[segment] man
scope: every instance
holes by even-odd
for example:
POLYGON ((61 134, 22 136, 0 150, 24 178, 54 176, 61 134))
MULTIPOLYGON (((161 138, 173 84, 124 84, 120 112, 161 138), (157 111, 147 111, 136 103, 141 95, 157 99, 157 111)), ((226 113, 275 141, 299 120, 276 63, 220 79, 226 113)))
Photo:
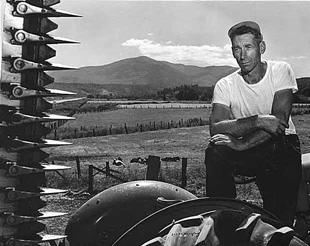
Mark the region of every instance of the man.
POLYGON ((218 81, 215 87, 210 120, 210 132, 211 136, 210 143, 206 151, 207 187, 207 197, 224 197, 235 198, 236 193, 233 175, 237 173, 248 176, 255 176, 263 201, 263 207, 276 215, 285 225, 292 227, 296 209, 298 188, 301 177, 301 164, 300 143, 290 116, 293 100, 293 94, 298 90, 296 81, 292 70, 287 63, 279 62, 263 61, 260 56, 267 50, 259 25, 251 20, 234 25, 228 32, 232 45, 232 53, 240 68, 239 70, 218 81))

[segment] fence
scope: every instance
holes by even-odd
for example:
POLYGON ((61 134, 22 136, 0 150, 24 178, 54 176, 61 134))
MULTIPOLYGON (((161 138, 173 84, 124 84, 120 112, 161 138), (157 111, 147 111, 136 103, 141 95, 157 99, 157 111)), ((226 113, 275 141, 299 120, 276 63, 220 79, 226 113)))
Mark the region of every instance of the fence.
POLYGON ((154 131, 166 129, 186 127, 192 127, 208 125, 210 120, 206 119, 202 119, 195 118, 193 119, 175 121, 171 121, 165 122, 164 121, 158 122, 150 122, 145 124, 127 125, 127 124, 115 126, 111 125, 109 127, 101 126, 90 127, 84 126, 80 126, 80 128, 68 127, 57 128, 52 131, 49 136, 55 139, 55 140, 60 139, 69 139, 89 137, 93 137, 110 135, 121 134, 128 134, 137 132, 141 132, 154 131))
MULTIPOLYGON (((80 138, 102 136, 120 134, 126 134, 138 132, 144 132, 175 128, 200 126, 209 125, 209 119, 193 118, 195 119, 182 119, 178 121, 165 121, 157 122, 153 121, 148 123, 144 123, 142 124, 138 123, 135 125, 128 125, 126 122, 122 125, 98 126, 93 127, 93 126, 87 127, 89 126, 71 127, 64 127, 58 128, 62 125, 67 121, 61 121, 50 124, 50 129, 53 131, 47 136, 56 140, 61 139, 67 139, 80 138)), ((306 114, 310 114, 310 104, 293 104, 292 115, 306 114)))
MULTIPOLYGON (((118 177, 115 173, 121 174, 119 173, 121 172, 111 169, 109 163, 110 162, 106 162, 106 166, 105 167, 101 169, 93 165, 89 165, 88 174, 88 192, 91 193, 95 190, 93 190, 94 178, 96 175, 101 173, 107 175, 105 176, 110 177, 117 180, 121 182, 128 182, 122 178, 118 177), (95 174, 94 171, 98 171, 95 174)), ((149 155, 146 161, 147 167, 147 169, 145 177, 146 180, 159 180, 160 169, 161 167, 161 162, 160 158, 161 157, 149 155)), ((181 186, 182 188, 186 188, 187 184, 187 158, 182 158, 182 163, 181 186)))

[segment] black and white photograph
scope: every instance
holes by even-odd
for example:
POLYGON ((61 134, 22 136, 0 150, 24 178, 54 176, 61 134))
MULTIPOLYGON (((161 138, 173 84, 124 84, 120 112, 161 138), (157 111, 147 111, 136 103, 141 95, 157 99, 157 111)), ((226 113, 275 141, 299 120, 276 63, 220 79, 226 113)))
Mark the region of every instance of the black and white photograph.
POLYGON ((0 246, 239 246, 244 245, 267 246, 310 246, 310 1, 287 1, 135 0, 1 0, 0 79, 0 246))

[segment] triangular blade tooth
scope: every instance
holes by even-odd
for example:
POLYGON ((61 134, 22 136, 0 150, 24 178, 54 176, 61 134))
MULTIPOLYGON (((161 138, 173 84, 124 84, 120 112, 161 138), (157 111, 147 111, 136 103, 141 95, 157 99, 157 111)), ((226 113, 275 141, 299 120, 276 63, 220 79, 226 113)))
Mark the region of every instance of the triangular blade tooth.
MULTIPOLYGON (((26 71, 22 73, 22 82, 28 86, 31 86, 32 88, 43 87, 50 84, 54 83, 54 78, 42 71, 36 71, 34 74, 34 72, 30 70, 29 72, 26 71)), ((18 74, 17 72, 16 74, 18 74)))
POLYGON ((7 37, 5 38, 4 36, 4 40, 7 40, 14 43, 15 44, 36 43, 43 44, 51 44, 70 43, 78 43, 80 42, 64 38, 57 37, 46 35, 39 35, 24 31, 25 30, 14 30, 13 34, 10 32, 5 32, 5 33, 7 37), (14 39, 12 41, 12 35, 14 39))
POLYGON ((31 138, 32 142, 34 140, 38 140, 43 136, 45 136, 51 132, 51 129, 42 124, 38 123, 33 124, 21 125, 20 125, 12 127, 13 126, 6 126, 2 124, 0 126, 0 136, 1 134, 3 139, 5 135, 9 137, 7 138, 13 138, 18 137, 22 139, 25 138, 30 138, 30 137, 27 136, 31 136, 31 138))
POLYGON ((43 212, 41 216, 38 217, 39 220, 44 219, 52 218, 57 217, 63 216, 68 214, 69 213, 59 212, 54 212, 46 211, 48 212, 43 212))
POLYGON ((73 40, 65 38, 59 37, 50 36, 51 40, 51 42, 50 40, 51 44, 59 44, 63 43, 74 44, 80 44, 80 41, 73 40))
POLYGON ((57 24, 49 19, 47 18, 43 18, 42 17, 41 22, 40 32, 44 33, 48 33, 52 31, 57 29, 58 28, 58 24, 57 24))
POLYGON ((48 102, 52 104, 59 104, 69 102, 83 100, 87 99, 85 98, 75 98, 71 99, 64 99, 49 101, 48 102))
POLYGON ((23 246, 27 246, 31 245, 33 246, 37 244, 51 241, 60 240, 66 238, 66 236, 62 235, 42 235, 44 236, 39 236, 39 239, 22 239, 12 238, 8 240, 7 240, 5 245, 23 246))
POLYGON ((31 123, 36 122, 51 122, 61 120, 73 120, 76 118, 72 117, 64 116, 52 114, 44 114, 40 116, 35 116, 23 114, 17 112, 12 115, 10 120, 8 121, 14 125, 31 123))
POLYGON ((57 95, 76 95, 77 93, 66 91, 55 89, 46 89, 48 92, 56 96, 57 95))
POLYGON ((71 168, 66 166, 52 165, 41 165, 41 168, 36 168, 24 166, 13 164, 7 164, 8 168, 7 173, 8 174, 13 177, 19 176, 32 174, 37 173, 41 173, 51 171, 66 170, 71 168))
POLYGON ((46 171, 59 171, 64 170, 71 169, 71 167, 59 165, 45 165, 43 164, 42 166, 45 172, 46 171))
POLYGON ((47 139, 43 139, 44 143, 45 144, 49 146, 61 146, 68 145, 72 145, 72 143, 62 141, 54 140, 47 139))
MULTIPOLYGON (((6 200, 12 202, 27 199, 35 197, 38 197, 50 195, 65 193, 68 191, 66 190, 56 189, 46 188, 42 188, 41 191, 37 192, 23 191, 12 188, 11 189, 10 187, 5 189, 5 198, 6 200)), ((1 197, 1 192, 0 195, 1 197)))
POLYGON ((56 50, 53 49, 47 45, 40 45, 38 51, 38 56, 37 58, 39 62, 44 62, 44 61, 56 56, 56 50))
POLYGON ((60 189, 46 188, 41 188, 42 191, 40 192, 40 196, 50 195, 57 194, 66 193, 69 191, 67 190, 60 189))
POLYGON ((35 70, 67 70, 78 69, 75 67, 71 67, 59 64, 54 64, 47 62, 43 62, 39 63, 31 61, 18 57, 17 58, 15 57, 12 62, 12 66, 11 68, 12 72, 19 72, 35 70))
POLYGON ((33 109, 32 110, 32 112, 43 112, 52 109, 53 105, 49 102, 41 97, 30 97, 26 100, 10 100, 7 95, 3 94, 0 94, 0 106, 7 106, 12 107, 18 109, 22 109, 26 108, 29 110, 33 109))
POLYGON ((4 216, 4 220, 7 226, 14 226, 20 224, 25 223, 42 220, 52 218, 63 216, 67 214, 68 213, 56 212, 44 212, 40 214, 42 215, 36 216, 29 216, 17 215, 13 213, 5 213, 4 216))
POLYGON ((45 112, 51 109, 52 109, 53 105, 51 104, 43 98, 41 97, 31 97, 26 100, 19 100, 21 101, 25 102, 24 103, 21 108, 26 109, 27 109, 27 113, 25 110, 21 112, 28 114, 37 114, 41 112, 45 112))
POLYGON ((65 11, 57 10, 54 11, 56 12, 52 11, 50 16, 49 14, 48 16, 51 17, 84 17, 81 15, 65 11))
POLYGON ((48 89, 38 90, 28 89, 24 87, 18 85, 16 86, 10 86, 11 88, 10 87, 11 92, 10 92, 12 99, 20 99, 28 97, 34 97, 32 96, 39 97, 50 97, 61 96, 72 95, 76 95, 76 93, 54 89, 48 89))
POLYGON ((47 63, 45 68, 44 66, 44 70, 75 70, 79 68, 77 67, 73 67, 65 65, 53 63, 52 65, 52 63, 48 63, 48 65, 47 63))
POLYGON ((42 139, 42 141, 38 142, 34 142, 18 139, 17 138, 13 140, 13 145, 17 145, 15 146, 10 146, 10 148, 14 151, 19 151, 36 148, 44 148, 62 146, 71 145, 72 143, 65 142, 61 141, 54 140, 42 139))
POLYGON ((43 72, 39 72, 38 74, 37 81, 37 85, 40 86, 44 86, 54 83, 54 78, 47 74, 43 72))
POLYGON ((17 160, 10 160, 13 161, 17 161, 21 164, 25 164, 25 165, 29 163, 38 163, 48 158, 49 156, 49 154, 40 149, 34 149, 31 151, 25 151, 17 154, 17 160))

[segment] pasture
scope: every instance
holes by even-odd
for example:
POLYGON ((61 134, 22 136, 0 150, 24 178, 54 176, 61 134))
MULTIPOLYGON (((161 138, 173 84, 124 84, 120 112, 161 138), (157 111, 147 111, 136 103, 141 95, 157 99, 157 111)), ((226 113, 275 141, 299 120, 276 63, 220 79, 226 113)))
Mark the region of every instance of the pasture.
POLYGON ((210 108, 172 108, 133 108, 127 109, 123 108, 115 110, 109 110, 98 112, 79 113, 74 115, 76 119, 68 122, 54 131, 47 137, 57 139, 62 139, 86 137, 101 136, 116 134, 125 134, 137 132, 152 131, 162 129, 167 129, 179 127, 188 127, 208 124, 209 117, 211 110, 210 108))
MULTIPOLYGON (((100 168, 104 168, 107 161, 111 164, 114 158, 122 157, 125 166, 111 166, 112 169, 120 172, 120 177, 129 181, 133 180, 144 179, 146 172, 146 165, 129 162, 133 158, 140 157, 145 158, 152 154, 161 158, 177 156, 188 158, 187 174, 188 180, 186 189, 200 197, 205 195, 205 178, 204 151, 207 146, 210 135, 208 126, 189 127, 135 133, 83 138, 66 140, 73 143, 71 146, 50 148, 46 150, 50 155, 48 162, 72 167, 70 170, 60 172, 61 176, 56 173, 47 173, 48 187, 68 189, 70 191, 67 195, 48 197, 46 210, 68 212, 67 216, 50 221, 47 226, 48 233, 63 233, 66 223, 72 212, 89 199, 92 195, 87 193, 88 183, 88 165, 93 165, 100 168), (82 177, 78 179, 75 156, 80 157, 82 177)), ((140 118, 148 117, 146 123, 151 120, 177 120, 187 117, 200 117, 204 114, 207 119, 210 113, 209 109, 167 109, 163 112, 159 109, 123 109, 103 113, 99 113, 75 115, 77 120, 65 124, 63 128, 70 124, 79 124, 79 120, 83 120, 85 125, 86 120, 91 124, 110 124, 118 121, 113 120, 113 113, 118 114, 119 124, 124 124, 123 118, 136 124, 140 118), (94 119, 97 114, 98 119, 94 119)), ((302 153, 310 152, 310 133, 309 128, 310 114, 303 114, 299 113, 294 115, 293 119, 301 140, 302 153)), ((160 176, 160 180, 180 186, 181 182, 181 162, 162 162, 160 176)), ((261 205, 260 195, 254 183, 247 185, 239 185, 237 189, 239 199, 246 200, 261 205)), ((94 189, 99 192, 120 182, 101 174, 97 174, 94 181, 94 189)))
POLYGON ((122 109, 107 111, 99 112, 101 113, 94 112, 83 114, 79 114, 73 115, 76 119, 65 124, 64 127, 97 126, 122 126, 126 123, 128 125, 145 124, 151 122, 170 122, 172 121, 177 122, 182 119, 184 120, 196 118, 208 119, 211 109, 207 108, 153 108, 135 108, 137 109, 129 108, 122 108, 122 109))

